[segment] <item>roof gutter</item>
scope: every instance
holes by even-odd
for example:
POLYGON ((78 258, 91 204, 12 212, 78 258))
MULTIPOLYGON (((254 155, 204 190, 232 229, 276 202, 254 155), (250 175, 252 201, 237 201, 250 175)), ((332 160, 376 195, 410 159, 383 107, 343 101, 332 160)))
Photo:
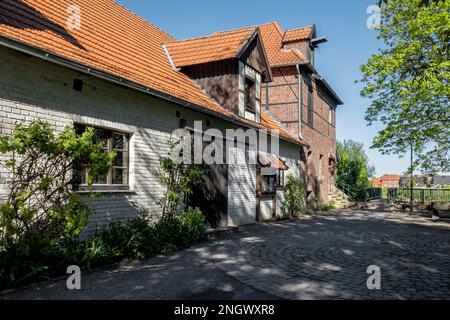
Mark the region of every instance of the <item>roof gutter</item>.
POLYGON ((314 74, 315 79, 316 79, 321 82, 333 97, 336 101, 338 105, 343 105, 344 103, 335 92, 324 78, 318 74, 314 74))
MULTIPOLYGON (((0 44, 11 49, 22 52, 41 59, 52 62, 65 67, 114 83, 139 91, 164 100, 214 117, 235 125, 247 128, 254 129, 255 127, 249 125, 230 118, 226 118, 221 114, 184 100, 154 89, 112 74, 66 58, 64 58, 55 54, 0 35, 0 44)), ((287 142, 303 146, 301 142, 282 137, 278 138, 287 142)))

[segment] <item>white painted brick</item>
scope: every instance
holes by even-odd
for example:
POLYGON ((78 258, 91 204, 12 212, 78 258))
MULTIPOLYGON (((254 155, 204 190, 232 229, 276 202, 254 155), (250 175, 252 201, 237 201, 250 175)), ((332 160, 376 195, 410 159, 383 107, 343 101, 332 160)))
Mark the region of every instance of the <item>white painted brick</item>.
MULTIPOLYGON (((184 118, 191 122, 195 120, 205 120, 207 116, 168 103, 134 91, 117 86, 95 78, 82 76, 78 73, 50 63, 36 59, 23 60, 10 49, 0 48, 0 103, 1 111, 0 116, 1 134, 10 134, 15 122, 27 124, 36 119, 40 119, 50 122, 57 130, 61 130, 66 126, 78 122, 110 128, 132 133, 130 159, 130 185, 133 192, 116 194, 105 194, 97 199, 87 199, 96 211, 88 228, 89 233, 95 231, 97 227, 118 219, 130 218, 144 212, 160 212, 158 202, 164 190, 159 179, 159 157, 167 155, 170 132, 177 128, 179 121, 176 117, 176 110, 181 110, 184 118), (63 85, 81 77, 85 83, 83 93, 76 92, 69 86, 63 85), (44 76, 51 81, 43 81, 44 76), (93 91, 92 85, 98 89, 93 91)), ((254 223, 256 215, 256 167, 252 165, 230 165, 229 172, 228 210, 230 226, 254 223)), ((220 129, 230 128, 229 124, 218 119, 212 122, 220 129)), ((0 197, 5 194, 6 187, 4 179, 0 179, 0 197)), ((4 173, 0 167, 0 176, 3 177, 4 173)))

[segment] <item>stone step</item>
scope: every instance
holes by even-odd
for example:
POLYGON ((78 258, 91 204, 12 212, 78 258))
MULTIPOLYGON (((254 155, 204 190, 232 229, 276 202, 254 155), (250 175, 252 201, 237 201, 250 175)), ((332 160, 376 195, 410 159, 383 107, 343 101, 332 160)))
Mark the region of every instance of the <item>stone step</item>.
POLYGON ((338 209, 345 209, 353 207, 355 205, 346 194, 342 191, 336 188, 334 191, 328 192, 328 196, 329 200, 335 202, 335 207, 338 209))

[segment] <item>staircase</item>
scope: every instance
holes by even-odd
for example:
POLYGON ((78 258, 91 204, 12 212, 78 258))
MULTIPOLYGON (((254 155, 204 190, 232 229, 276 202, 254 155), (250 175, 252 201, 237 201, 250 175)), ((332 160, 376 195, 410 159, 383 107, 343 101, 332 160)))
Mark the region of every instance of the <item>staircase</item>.
POLYGON ((330 201, 334 201, 336 210, 337 209, 342 209, 351 208, 355 206, 355 204, 347 194, 339 188, 335 186, 331 186, 328 195, 328 200, 330 201))

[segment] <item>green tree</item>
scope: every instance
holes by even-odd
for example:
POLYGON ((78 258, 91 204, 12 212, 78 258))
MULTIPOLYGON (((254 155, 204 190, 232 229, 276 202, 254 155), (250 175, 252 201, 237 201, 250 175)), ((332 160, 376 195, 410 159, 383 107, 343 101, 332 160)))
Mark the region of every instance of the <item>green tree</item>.
POLYGON ((337 181, 344 183, 353 189, 355 192, 364 188, 372 186, 369 178, 375 174, 375 168, 369 164, 369 160, 364 151, 364 147, 362 143, 357 142, 350 140, 345 140, 342 142, 337 142, 337 153, 338 157, 337 176, 337 181))
POLYGON ((370 125, 379 120, 385 127, 375 136, 372 147, 378 149, 384 154, 396 154, 403 156, 412 149, 415 155, 415 160, 409 171, 419 168, 426 172, 450 171, 450 56, 449 52, 450 38, 450 1, 408 0, 381 1, 382 20, 379 38, 384 41, 386 47, 377 54, 372 56, 366 64, 361 67, 363 74, 361 81, 364 85, 361 94, 372 101, 366 113, 366 119, 370 125))

